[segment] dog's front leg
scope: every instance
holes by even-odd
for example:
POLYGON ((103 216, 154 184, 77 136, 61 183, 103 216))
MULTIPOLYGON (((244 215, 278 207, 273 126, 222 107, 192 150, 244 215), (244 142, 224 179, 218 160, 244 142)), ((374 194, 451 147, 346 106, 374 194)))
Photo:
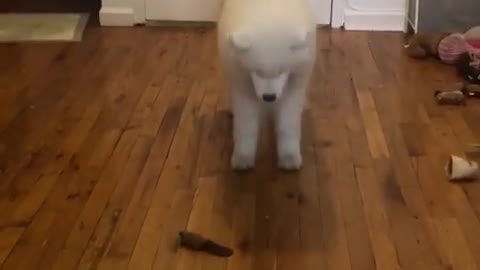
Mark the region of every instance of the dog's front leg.
POLYGON ((260 114, 258 101, 254 99, 251 95, 247 95, 242 91, 240 93, 233 91, 231 101, 233 116, 234 147, 231 159, 231 165, 234 170, 246 170, 254 168, 259 134, 260 114))
POLYGON ((304 91, 300 91, 288 93, 280 102, 277 106, 275 112, 277 147, 278 166, 282 169, 289 170, 297 170, 301 168, 302 164, 301 141, 302 117, 304 98, 304 91))

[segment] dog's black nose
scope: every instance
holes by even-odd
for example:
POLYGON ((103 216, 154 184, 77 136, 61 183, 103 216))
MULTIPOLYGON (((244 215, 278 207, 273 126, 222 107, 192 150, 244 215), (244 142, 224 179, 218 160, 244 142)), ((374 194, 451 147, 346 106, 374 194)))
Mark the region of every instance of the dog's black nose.
POLYGON ((263 93, 262 98, 265 102, 274 102, 276 99, 276 95, 274 94, 264 94, 263 93))

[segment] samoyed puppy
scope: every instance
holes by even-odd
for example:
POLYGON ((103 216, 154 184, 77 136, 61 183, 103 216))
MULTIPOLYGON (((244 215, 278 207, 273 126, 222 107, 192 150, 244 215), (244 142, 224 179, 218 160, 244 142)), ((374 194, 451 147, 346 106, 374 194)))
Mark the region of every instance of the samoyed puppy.
POLYGON ((231 165, 234 170, 248 170, 255 166, 260 127, 262 115, 269 113, 274 120, 277 145, 278 167, 287 170, 299 170, 302 165, 301 140, 302 115, 307 91, 316 57, 316 24, 308 3, 304 0, 225 0, 222 6, 217 28, 218 33, 218 46, 225 73, 233 115, 233 135, 234 147, 231 159, 231 165))

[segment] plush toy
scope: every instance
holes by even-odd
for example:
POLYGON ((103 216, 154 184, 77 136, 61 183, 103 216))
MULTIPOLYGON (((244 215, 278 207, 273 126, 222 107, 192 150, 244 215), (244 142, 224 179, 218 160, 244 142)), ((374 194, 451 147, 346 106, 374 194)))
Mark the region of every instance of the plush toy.
POLYGON ((438 46, 441 40, 445 38, 449 34, 439 33, 420 33, 418 34, 414 34, 410 39, 408 45, 406 45, 406 50, 408 55, 414 58, 438 57, 438 46))
POLYGON ((438 46, 438 56, 443 63, 450 64, 456 64, 460 58, 463 54, 468 52, 469 48, 466 42, 463 34, 458 33, 454 33, 447 36, 441 40, 438 46))
POLYGON ((411 57, 420 59, 428 57, 435 57, 448 64, 457 64, 466 53, 470 55, 476 55, 480 56, 480 26, 476 26, 463 33, 453 33, 449 34, 443 33, 421 33, 415 34, 410 38, 409 43, 406 47, 407 54, 411 57))

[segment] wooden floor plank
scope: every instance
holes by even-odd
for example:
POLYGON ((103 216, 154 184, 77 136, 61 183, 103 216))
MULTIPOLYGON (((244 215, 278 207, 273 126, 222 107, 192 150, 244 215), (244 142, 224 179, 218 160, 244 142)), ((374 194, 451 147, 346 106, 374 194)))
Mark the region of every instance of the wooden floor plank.
MULTIPOLYGON (((392 95, 384 95, 381 90, 374 94, 377 104, 390 104, 383 109, 380 117, 387 139, 391 148, 393 162, 376 162, 377 177, 383 180, 386 197, 386 203, 394 240, 396 244, 399 261, 402 266, 409 269, 425 269, 426 267, 434 269, 443 269, 449 265, 444 259, 444 251, 439 246, 439 236, 431 221, 430 207, 436 209, 436 205, 429 199, 429 195, 424 196, 422 193, 430 194, 431 188, 422 189, 423 177, 418 173, 420 162, 430 153, 428 145, 431 140, 428 132, 429 126, 421 120, 421 113, 417 109, 414 100, 418 99, 418 93, 408 89, 404 95, 400 90, 409 79, 415 81, 410 72, 400 65, 394 66, 388 65, 388 59, 394 59, 399 62, 406 62, 400 50, 395 51, 385 50, 382 45, 387 41, 376 36, 369 39, 370 51, 380 74, 391 74, 382 78, 383 90, 390 91, 392 95), (404 106, 398 107, 394 106, 397 100, 402 100, 404 106)), ((382 34, 393 39, 389 34, 382 34)))

